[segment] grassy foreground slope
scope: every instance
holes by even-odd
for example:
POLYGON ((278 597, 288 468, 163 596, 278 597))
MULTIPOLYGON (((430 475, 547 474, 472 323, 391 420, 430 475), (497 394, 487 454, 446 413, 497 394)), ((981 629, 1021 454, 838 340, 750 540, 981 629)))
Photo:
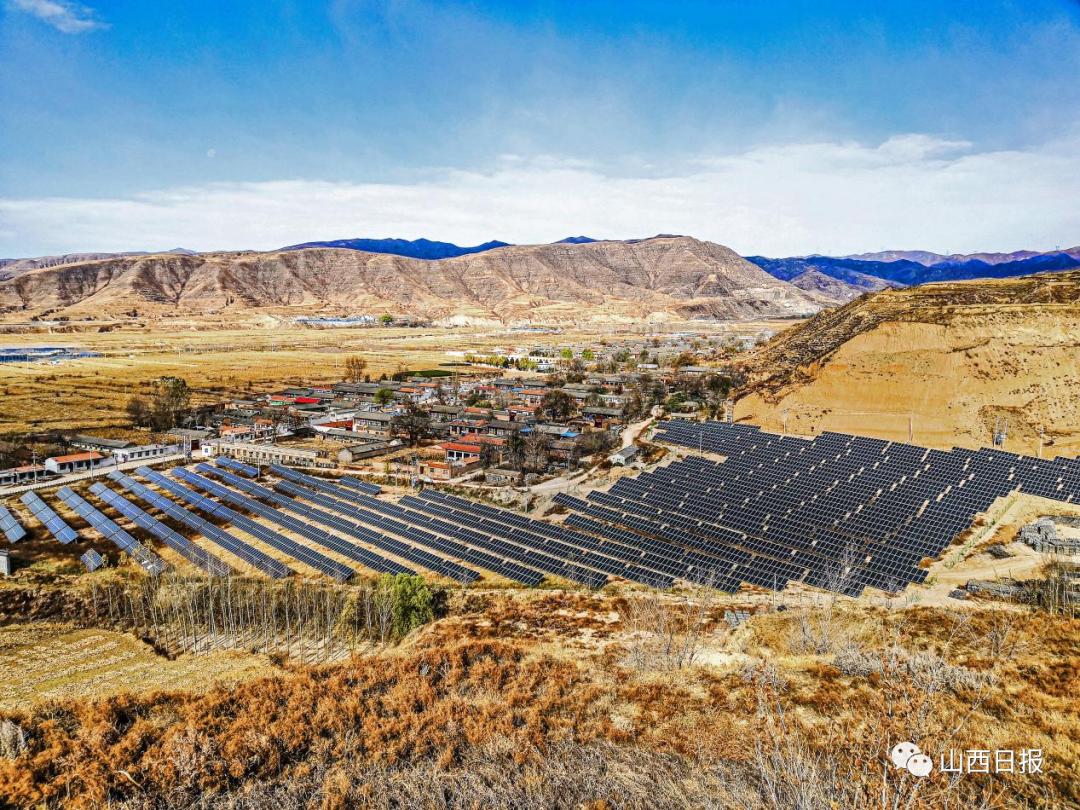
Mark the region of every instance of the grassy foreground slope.
POLYGON ((1080 402, 1074 393, 1080 383, 1080 271, 1008 279, 946 283, 884 291, 821 314, 778 335, 755 355, 750 365, 751 385, 735 409, 737 417, 774 429, 782 426, 786 412, 789 431, 802 433, 838 430, 907 441, 910 425, 916 444, 987 446, 996 419, 1008 420, 1008 450, 1036 454, 1040 428, 1045 434, 1044 456, 1080 453, 1080 402))
POLYGON ((640 594, 528 593, 507 591, 458 593, 445 617, 411 635, 402 645, 335 665, 289 667, 279 674, 204 691, 130 694, 89 701, 53 701, 8 716, 9 758, 0 757, 0 783, 8 806, 91 807, 616 807, 870 808, 879 806, 994 808, 1075 806, 1080 727, 1074 697, 1080 663, 1076 655, 1077 620, 1008 609, 951 609, 833 602, 778 611, 763 608, 735 631, 722 622, 722 605, 692 598, 640 594), (894 743, 910 738, 935 755, 952 750, 1041 748, 1044 772, 913 779, 887 766, 885 755, 894 743))

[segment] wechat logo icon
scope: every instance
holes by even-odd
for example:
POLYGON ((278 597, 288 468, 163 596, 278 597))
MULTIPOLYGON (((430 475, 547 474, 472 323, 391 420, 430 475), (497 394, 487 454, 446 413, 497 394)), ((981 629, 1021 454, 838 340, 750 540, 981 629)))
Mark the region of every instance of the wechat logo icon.
POLYGON ((929 775, 933 767, 932 759, 923 753, 919 747, 911 742, 902 742, 895 745, 890 752, 890 758, 896 769, 905 769, 913 775, 921 778, 929 775))

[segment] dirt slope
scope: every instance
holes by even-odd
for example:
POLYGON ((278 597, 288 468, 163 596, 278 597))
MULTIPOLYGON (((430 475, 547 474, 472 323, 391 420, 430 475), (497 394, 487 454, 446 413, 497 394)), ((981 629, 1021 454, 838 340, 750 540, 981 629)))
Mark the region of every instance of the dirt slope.
POLYGON ((1045 431, 1045 455, 1080 454, 1080 293, 1080 271, 1001 280, 946 283, 886 291, 821 314, 780 334, 754 356, 750 366, 751 386, 737 406, 737 416, 775 428, 783 426, 786 411, 788 430, 799 433, 840 430, 907 440, 910 427, 916 442, 943 445, 988 445, 996 418, 1008 419, 1007 450, 1036 453, 1040 428, 1045 431))
POLYGON ((772 277, 723 246, 684 237, 661 237, 638 241, 508 247, 445 260, 429 261, 340 249, 314 249, 273 253, 230 253, 120 257, 31 271, 0 283, 0 310, 9 317, 110 315, 137 309, 140 315, 205 314, 241 314, 248 310, 376 314, 386 310, 437 319, 471 319, 507 322, 530 319, 571 321, 674 316, 732 318, 787 317, 812 314, 833 301, 819 293, 808 293, 772 277))

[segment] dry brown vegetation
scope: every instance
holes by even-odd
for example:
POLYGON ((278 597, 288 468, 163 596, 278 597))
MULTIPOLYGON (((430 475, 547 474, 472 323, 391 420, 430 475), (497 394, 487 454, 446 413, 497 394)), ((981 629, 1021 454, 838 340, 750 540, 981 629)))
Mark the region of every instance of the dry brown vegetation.
POLYGON ((829 606, 778 611, 763 607, 735 631, 722 623, 720 605, 702 606, 693 593, 678 597, 629 592, 621 596, 500 591, 454 594, 450 614, 385 652, 318 667, 294 665, 279 675, 196 693, 125 694, 102 700, 47 702, 11 716, 3 734, 13 758, 0 759, 0 783, 11 806, 242 807, 684 807, 811 808, 1068 807, 1080 800, 1072 775, 1080 758, 1080 719, 1073 699, 1080 675, 1077 620, 1017 610, 952 611, 936 608, 873 608, 840 601, 829 606), (893 743, 912 738, 930 752, 972 748, 1042 748, 1046 758, 1043 775, 901 777, 883 758, 893 743))
MULTIPOLYGON (((648 330, 636 325, 568 329, 556 334, 517 334, 501 328, 302 328, 285 321, 224 330, 220 321, 194 318, 186 322, 133 322, 107 332, 77 331, 62 335, 27 333, 4 335, 4 343, 11 346, 72 345, 103 355, 53 366, 46 363, 0 365, 0 434, 57 429, 100 431, 137 438, 146 434, 131 434, 125 407, 132 395, 149 395, 153 382, 165 375, 185 378, 193 390, 193 405, 214 403, 226 397, 281 390, 285 386, 327 384, 344 380, 362 361, 364 374, 375 379, 405 369, 428 369, 460 359, 446 355, 447 350, 486 350, 519 344, 561 346, 598 341, 630 340, 648 330)), ((742 328, 783 328, 791 322, 742 323, 742 328)), ((725 329, 697 322, 673 324, 668 328, 725 329)))

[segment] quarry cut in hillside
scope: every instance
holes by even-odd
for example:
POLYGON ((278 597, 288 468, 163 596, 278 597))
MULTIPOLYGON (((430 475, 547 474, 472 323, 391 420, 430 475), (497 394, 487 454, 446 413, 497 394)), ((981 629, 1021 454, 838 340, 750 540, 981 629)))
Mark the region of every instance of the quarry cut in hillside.
POLYGON ((1009 424, 1005 449, 1033 454, 1039 451, 1039 433, 1043 431, 1043 456, 1080 454, 1080 310, 1080 271, 998 280, 947 283, 885 291, 820 314, 781 333, 754 355, 748 367, 751 382, 735 408, 737 417, 761 425, 806 435, 832 429, 907 441, 909 434, 919 443, 941 446, 988 446, 995 423, 1009 424))
POLYGON ((659 237, 645 240, 507 247, 443 260, 432 261, 338 249, 310 249, 271 253, 166 254, 112 258, 34 270, 0 282, 0 311, 9 319, 39 317, 110 317, 136 310, 140 316, 211 315, 227 320, 240 319, 258 310, 288 315, 316 313, 355 314, 389 311, 439 321, 463 318, 504 323, 529 320, 554 322, 681 318, 748 319, 802 317, 837 301, 818 291, 805 291, 775 278, 723 246, 686 237, 659 237))

